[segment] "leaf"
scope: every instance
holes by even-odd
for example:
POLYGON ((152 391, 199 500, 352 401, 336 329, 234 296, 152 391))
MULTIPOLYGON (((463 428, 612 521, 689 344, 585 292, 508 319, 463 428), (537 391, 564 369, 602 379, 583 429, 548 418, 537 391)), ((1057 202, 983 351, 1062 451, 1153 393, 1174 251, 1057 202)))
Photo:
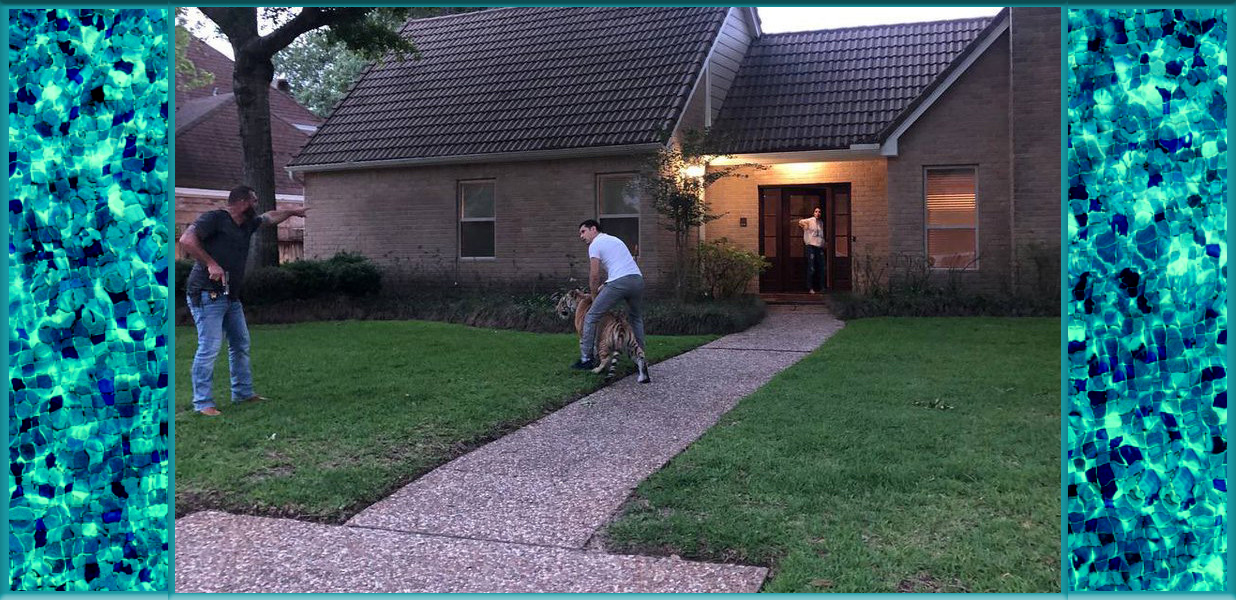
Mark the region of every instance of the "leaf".
POLYGON ((827 579, 813 579, 810 583, 811 586, 818 588, 823 588, 825 589, 834 587, 834 581, 827 579))

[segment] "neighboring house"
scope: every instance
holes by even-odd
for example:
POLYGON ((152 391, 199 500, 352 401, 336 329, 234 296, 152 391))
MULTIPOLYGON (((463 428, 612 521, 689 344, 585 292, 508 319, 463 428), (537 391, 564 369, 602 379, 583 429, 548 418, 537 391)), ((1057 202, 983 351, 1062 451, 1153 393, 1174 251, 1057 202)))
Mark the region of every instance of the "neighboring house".
POLYGON ((805 290, 801 234, 792 221, 822 207, 829 233, 829 289, 850 289, 865 260, 904 256, 931 261, 939 273, 954 271, 960 283, 978 291, 1011 290, 1043 279, 1058 286, 1060 239, 1060 13, 1058 8, 1013 8, 986 18, 764 35, 753 7, 593 8, 506 8, 409 22, 402 30, 420 49, 421 59, 381 64, 365 72, 288 169, 305 177, 307 203, 315 209, 306 234, 306 254, 327 256, 343 249, 363 253, 391 267, 448 274, 459 282, 586 277, 586 251, 576 234, 579 221, 594 217, 631 246, 651 284, 665 284, 672 265, 673 239, 647 201, 625 186, 667 133, 709 127, 723 134, 734 161, 769 165, 717 183, 706 194, 719 218, 699 230, 702 240, 725 238, 767 257, 774 266, 751 285, 762 292, 805 290))
MULTIPOLYGON (((176 91, 175 131, 176 151, 176 237, 203 212, 223 207, 230 189, 244 182, 242 144, 239 131, 239 119, 232 89, 233 61, 201 40, 193 37, 187 49, 187 56, 199 70, 212 73, 213 81, 201 87, 176 91)), ((276 170, 276 206, 282 209, 300 207, 304 202, 302 181, 288 177, 282 170, 322 123, 321 119, 297 103, 285 89, 272 88, 270 92, 272 141, 276 170)), ((282 223, 278 231, 280 261, 296 260, 303 257, 304 219, 296 217, 282 223)), ((178 246, 176 258, 184 258, 178 246)))

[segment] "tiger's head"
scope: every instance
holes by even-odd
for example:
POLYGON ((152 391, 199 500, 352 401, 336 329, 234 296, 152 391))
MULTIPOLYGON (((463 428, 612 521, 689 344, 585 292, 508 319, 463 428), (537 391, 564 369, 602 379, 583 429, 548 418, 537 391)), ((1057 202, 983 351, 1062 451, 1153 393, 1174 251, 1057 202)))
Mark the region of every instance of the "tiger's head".
POLYGON ((567 319, 575 315, 578 309, 580 302, 586 300, 591 301, 591 296, 586 291, 577 288, 561 294, 557 295, 557 301, 555 311, 560 318, 567 319))

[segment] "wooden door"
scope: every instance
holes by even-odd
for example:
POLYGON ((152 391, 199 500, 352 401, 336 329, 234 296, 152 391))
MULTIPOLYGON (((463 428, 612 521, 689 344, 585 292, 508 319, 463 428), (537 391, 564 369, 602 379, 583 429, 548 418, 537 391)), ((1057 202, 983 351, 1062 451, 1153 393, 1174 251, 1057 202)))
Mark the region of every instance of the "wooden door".
POLYGON ((759 252, 773 265, 760 275, 760 291, 767 293, 807 293, 806 261, 802 230, 797 224, 798 220, 811 217, 815 208, 820 208, 825 221, 825 230, 829 240, 826 256, 826 289, 847 290, 851 288, 851 238, 850 187, 848 183, 807 186, 783 186, 760 188, 759 252))
POLYGON ((802 231, 797 222, 802 219, 811 217, 815 208, 820 208, 825 215, 827 189, 799 187, 762 188, 760 200, 760 253, 773 264, 760 276, 760 291, 767 292, 803 293, 807 291, 805 250, 803 244, 802 231))

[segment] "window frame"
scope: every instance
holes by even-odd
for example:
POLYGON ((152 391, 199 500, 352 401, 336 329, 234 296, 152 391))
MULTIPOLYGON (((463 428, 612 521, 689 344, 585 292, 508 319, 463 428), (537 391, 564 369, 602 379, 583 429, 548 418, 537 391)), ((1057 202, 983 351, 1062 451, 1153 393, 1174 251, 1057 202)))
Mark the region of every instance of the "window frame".
POLYGON ((979 211, 980 205, 979 166, 975 164, 960 164, 956 165, 942 165, 924 166, 922 177, 923 223, 923 249, 925 258, 930 259, 930 230, 974 230, 974 260, 965 267, 947 267, 931 265, 930 269, 934 272, 939 271, 980 271, 981 261, 979 249, 980 243, 980 226, 979 211), (933 171, 963 170, 968 169, 973 173, 974 193, 974 226, 932 226, 930 222, 930 209, 928 201, 928 183, 929 173, 933 171))
MULTIPOLYGON (((607 179, 628 178, 633 182, 638 178, 639 173, 634 171, 596 173, 594 179, 594 211, 596 220, 601 223, 603 218, 637 218, 637 235, 635 252, 632 253, 634 258, 638 260, 642 247, 643 223, 642 212, 604 215, 601 210, 602 204, 603 181, 607 179)), ((639 208, 641 208, 644 200, 643 196, 639 195, 639 208)))
POLYGON ((498 202, 496 178, 482 178, 478 179, 467 179, 457 180, 456 192, 457 240, 457 256, 459 260, 468 261, 489 261, 497 259, 497 237, 496 222, 498 202), (464 222, 490 222, 494 224, 493 241, 493 256, 464 256, 463 251, 463 226, 464 222), (493 216, 480 218, 476 217, 469 218, 464 216, 464 190, 468 185, 488 184, 492 187, 493 203, 493 216))

